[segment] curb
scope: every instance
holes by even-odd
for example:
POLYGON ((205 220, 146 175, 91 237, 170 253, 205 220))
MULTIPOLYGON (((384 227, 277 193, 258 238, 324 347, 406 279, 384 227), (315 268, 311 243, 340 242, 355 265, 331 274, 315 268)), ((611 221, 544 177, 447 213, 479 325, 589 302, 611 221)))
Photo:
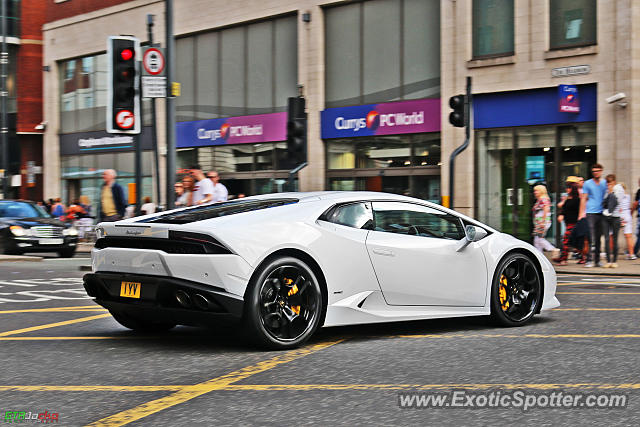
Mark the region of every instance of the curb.
POLYGON ((11 262, 22 261, 39 262, 43 260, 43 257, 32 256, 16 255, 18 256, 6 255, 0 255, 0 262, 11 262))
POLYGON ((584 268, 583 270, 555 270, 557 275, 558 274, 585 275, 606 276, 621 276, 636 277, 640 277, 640 274, 620 272, 615 272, 614 273, 615 269, 609 269, 609 271, 593 271, 593 269, 584 268))

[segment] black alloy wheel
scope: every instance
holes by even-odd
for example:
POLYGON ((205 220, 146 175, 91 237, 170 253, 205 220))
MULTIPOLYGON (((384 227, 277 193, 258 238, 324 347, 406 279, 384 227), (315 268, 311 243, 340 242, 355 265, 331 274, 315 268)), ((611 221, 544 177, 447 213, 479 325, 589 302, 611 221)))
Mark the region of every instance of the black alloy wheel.
POLYGON ((521 326, 531 319, 538 310, 541 303, 542 289, 542 281, 539 272, 530 257, 520 253, 512 253, 503 259, 499 264, 493 279, 491 301, 491 313, 494 320, 505 326, 521 326))
POLYGON ((297 347, 306 341, 318 327, 321 318, 323 307, 323 298, 319 283, 315 275, 306 263, 296 258, 290 257, 281 257, 267 263, 261 270, 251 284, 247 294, 245 314, 245 327, 256 343, 264 347, 275 349, 287 349, 297 347))

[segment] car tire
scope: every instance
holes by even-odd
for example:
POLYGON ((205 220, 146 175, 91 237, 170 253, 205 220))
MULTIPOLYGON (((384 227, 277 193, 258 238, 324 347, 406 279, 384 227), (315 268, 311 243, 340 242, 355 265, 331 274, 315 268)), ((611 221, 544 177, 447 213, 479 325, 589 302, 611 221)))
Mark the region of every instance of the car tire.
POLYGON ((537 313, 542 302, 542 282, 541 275, 532 259, 523 253, 511 253, 500 261, 494 275, 491 290, 491 319, 498 325, 511 327, 524 325, 537 313))
POLYGON ((124 313, 118 313, 111 311, 111 314, 116 321, 125 327, 136 331, 149 332, 162 332, 174 328, 177 324, 160 322, 154 322, 134 317, 124 313))
POLYGON ((74 248, 67 248, 69 249, 65 249, 58 251, 58 253, 59 257, 64 258, 71 258, 75 255, 76 249, 74 248))
POLYGON ((319 280, 308 265, 297 257, 283 256, 269 260, 262 265, 250 283, 246 293, 243 320, 244 329, 249 338, 260 347, 277 350, 285 350, 300 346, 310 338, 320 325, 325 304, 319 280))

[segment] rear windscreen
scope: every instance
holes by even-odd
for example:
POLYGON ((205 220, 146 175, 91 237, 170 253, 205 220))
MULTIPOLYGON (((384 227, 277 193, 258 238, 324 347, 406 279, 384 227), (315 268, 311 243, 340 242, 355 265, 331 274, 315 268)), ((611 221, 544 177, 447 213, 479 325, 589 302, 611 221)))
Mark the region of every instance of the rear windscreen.
POLYGON ((138 221, 142 223, 154 223, 183 224, 246 212, 281 206, 299 202, 298 199, 270 199, 266 200, 237 200, 194 207, 176 212, 173 212, 150 218, 138 221))

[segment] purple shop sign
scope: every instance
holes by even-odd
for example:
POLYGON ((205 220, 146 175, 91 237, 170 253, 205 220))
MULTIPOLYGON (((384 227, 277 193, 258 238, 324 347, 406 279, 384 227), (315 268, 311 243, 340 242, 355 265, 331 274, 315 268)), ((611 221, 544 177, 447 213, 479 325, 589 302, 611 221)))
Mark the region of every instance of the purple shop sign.
POLYGON ((176 147, 181 148, 229 144, 255 143, 281 141, 286 140, 286 134, 287 112, 275 113, 204 120, 176 123, 176 147))
POLYGON ((437 132, 441 130, 441 113, 440 98, 364 105, 357 106, 327 109, 321 112, 322 139, 363 136, 403 134, 437 132))
POLYGON ((559 112, 580 113, 580 105, 577 86, 573 85, 558 85, 558 90, 559 112))

